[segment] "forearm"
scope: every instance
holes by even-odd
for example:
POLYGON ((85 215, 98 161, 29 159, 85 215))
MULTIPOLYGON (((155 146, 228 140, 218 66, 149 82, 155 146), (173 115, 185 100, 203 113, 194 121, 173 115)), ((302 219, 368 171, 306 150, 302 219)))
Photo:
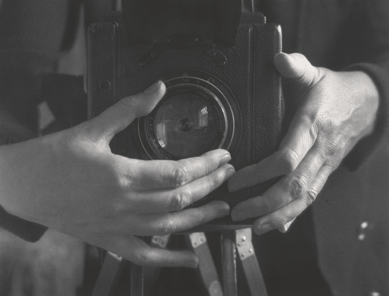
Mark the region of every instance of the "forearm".
MULTIPOLYGON (((40 239, 40 238, 44 233, 47 229, 47 227, 22 219, 18 217, 7 212, 2 206, 4 204, 8 204, 13 197, 13 195, 0 191, 0 227, 18 236, 27 241, 34 242, 40 239)), ((13 149, 13 145, 0 147, 0 166, 1 170, 0 177, 0 185, 7 181, 8 173, 11 168, 17 164, 13 162, 10 153, 13 149)), ((14 133, 12 137, 18 137, 17 140, 29 133, 14 133)), ((19 182, 23 182, 23 180, 19 180, 19 182)), ((17 139, 15 138, 7 138, 10 139, 17 139)), ((3 188, 6 186, 2 186, 3 188)))

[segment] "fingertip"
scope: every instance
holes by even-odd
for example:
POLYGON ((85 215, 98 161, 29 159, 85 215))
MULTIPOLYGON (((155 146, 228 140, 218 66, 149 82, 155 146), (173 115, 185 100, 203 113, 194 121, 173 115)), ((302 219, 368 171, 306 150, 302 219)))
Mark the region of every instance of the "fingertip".
POLYGON ((239 186, 238 182, 235 181, 231 178, 228 182, 227 187, 229 191, 229 192, 233 192, 238 191, 240 186, 239 186))
POLYGON ((295 218, 290 221, 286 223, 286 224, 279 228, 277 229, 282 233, 286 233, 289 229, 292 224, 295 220, 297 218, 295 218))
POLYGON ((290 54, 288 54, 284 52, 279 52, 281 53, 277 53, 274 57, 274 62, 278 62, 277 63, 287 59, 289 55, 290 54))
POLYGON ((230 208, 229 204, 223 201, 219 201, 220 205, 219 205, 221 209, 225 212, 226 215, 230 213, 230 208))
POLYGON ((294 57, 288 54, 284 53, 278 53, 274 58, 274 63, 277 69, 283 77, 288 78, 295 78, 296 76, 295 65, 296 61, 294 57))
POLYGON ((149 114, 163 97, 164 96, 166 91, 166 87, 164 83, 163 82, 159 80, 150 86, 139 96, 135 96, 133 97, 137 102, 139 106, 137 117, 145 116, 145 115, 149 114))
POLYGON ((224 154, 222 154, 222 156, 219 161, 219 167, 224 165, 228 163, 231 159, 231 155, 227 152, 224 152, 224 154))
POLYGON ((197 257, 194 253, 187 251, 185 251, 186 255, 189 258, 183 263, 183 267, 193 268, 197 268, 199 261, 197 257))
POLYGON ((254 224, 253 226, 253 230, 255 234, 260 235, 264 234, 274 229, 274 228, 270 223, 266 222, 265 223, 257 220, 254 224))
POLYGON ((212 201, 208 204, 217 212, 215 213, 217 217, 222 217, 228 215, 230 212, 230 207, 226 202, 219 200, 215 200, 217 201, 212 201))
POLYGON ((153 94, 157 94, 164 93, 166 89, 166 87, 164 83, 160 80, 159 80, 147 88, 144 92, 144 94, 148 95, 153 94))
POLYGON ((291 58, 289 54, 282 52, 278 53, 274 56, 274 62, 276 66, 286 62, 291 58))
POLYGON ((274 58, 274 63, 277 69, 283 77, 288 78, 299 78, 304 75, 306 66, 310 64, 304 55, 297 53, 288 54, 286 53, 278 53, 274 58))
POLYGON ((231 212, 231 216, 232 220, 236 222, 236 221, 240 221, 245 219, 247 218, 244 212, 240 210, 235 207, 231 212))
POLYGON ((216 149, 214 150, 208 151, 201 155, 201 157, 206 159, 206 161, 217 162, 218 162, 218 167, 220 167, 226 164, 231 160, 231 156, 230 152, 224 149, 216 149))

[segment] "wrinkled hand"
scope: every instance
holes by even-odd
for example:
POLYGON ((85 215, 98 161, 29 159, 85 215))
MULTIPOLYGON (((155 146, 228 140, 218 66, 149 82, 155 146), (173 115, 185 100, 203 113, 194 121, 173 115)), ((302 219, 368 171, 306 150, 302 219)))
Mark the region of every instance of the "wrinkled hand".
POLYGON ((362 72, 336 72, 312 66, 302 54, 286 54, 282 53, 275 56, 274 62, 281 75, 292 83, 294 93, 299 99, 299 105, 287 133, 280 146, 278 151, 258 163, 244 168, 235 174, 229 181, 229 191, 234 191, 280 176, 284 177, 260 196, 249 199, 236 205, 232 211, 232 218, 236 221, 249 218, 260 217, 253 225, 253 229, 258 235, 273 229, 282 229, 285 224, 289 223, 307 208, 314 201, 326 182, 330 174, 338 167, 342 160, 360 139, 372 133, 378 107, 378 91, 368 75, 362 72))
POLYGON ((7 211, 22 218, 39 223, 68 234, 79 237, 89 243, 104 248, 140 265, 181 266, 195 267, 197 263, 197 257, 190 252, 153 249, 135 236, 167 235, 171 233, 188 229, 229 213, 229 205, 220 201, 211 202, 198 208, 182 209, 196 201, 215 189, 234 173, 233 167, 228 164, 231 155, 225 150, 215 150, 198 157, 176 161, 159 160, 147 161, 126 158, 111 153, 109 143, 114 135, 125 128, 136 118, 148 114, 162 97, 165 91, 164 83, 158 82, 143 93, 125 98, 95 118, 73 128, 54 134, 18 144, 0 147, 0 202, 7 211))

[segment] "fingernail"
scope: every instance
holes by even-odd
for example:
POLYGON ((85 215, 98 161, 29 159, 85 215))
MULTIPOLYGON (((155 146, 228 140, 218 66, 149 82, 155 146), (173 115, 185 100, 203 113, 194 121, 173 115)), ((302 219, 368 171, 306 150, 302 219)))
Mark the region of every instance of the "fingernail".
POLYGON ((262 223, 264 224, 259 224, 254 230, 254 232, 258 235, 264 234, 265 233, 273 229, 274 228, 270 225, 272 224, 266 223, 262 223))
POLYGON ((221 166, 228 163, 231 159, 231 155, 229 153, 224 155, 220 158, 219 165, 220 166, 221 166))
POLYGON ((229 165, 227 169, 227 171, 230 175, 231 173, 231 177, 235 172, 235 168, 231 165, 229 165))
POLYGON ((189 261, 185 262, 184 267, 193 268, 197 268, 198 264, 198 260, 194 261, 190 260, 192 261, 189 261))
POLYGON ((243 183, 241 178, 233 178, 228 184, 228 190, 231 192, 237 191, 244 188, 246 187, 244 186, 248 187, 243 183))
POLYGON ((238 185, 240 185, 236 182, 229 182, 228 185, 228 190, 231 192, 233 192, 238 190, 238 185))
POLYGON ((156 82, 147 88, 144 92, 146 94, 151 94, 155 92, 160 88, 161 82, 162 81, 158 81, 156 82))
POLYGON ((213 215, 217 218, 219 218, 228 215, 230 212, 230 208, 228 204, 226 202, 216 200, 218 201, 212 201, 210 202, 212 211, 213 211, 213 215))
POLYGON ((236 211, 238 212, 233 212, 231 216, 232 216, 232 220, 234 221, 238 221, 243 220, 246 218, 245 213, 241 211, 236 211))
POLYGON ((286 223, 283 227, 277 229, 281 232, 284 233, 286 233, 287 232, 292 224, 295 220, 295 217, 294 219, 286 223))

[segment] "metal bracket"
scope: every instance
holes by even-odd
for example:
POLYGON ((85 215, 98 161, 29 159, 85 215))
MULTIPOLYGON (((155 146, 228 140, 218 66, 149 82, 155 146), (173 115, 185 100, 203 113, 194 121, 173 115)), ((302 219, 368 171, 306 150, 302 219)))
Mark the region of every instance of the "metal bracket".
POLYGON ((255 254, 254 249, 252 243, 252 232, 251 228, 248 228, 244 229, 236 230, 236 246, 241 260, 244 260, 255 254))
POLYGON ((197 248, 202 245, 206 243, 207 242, 205 234, 202 232, 196 232, 189 235, 189 236, 191 243, 191 244, 193 248, 197 248))
POLYGON ((169 241, 170 237, 170 235, 165 235, 167 236, 153 236, 151 240, 151 243, 155 246, 157 246, 161 248, 165 249, 169 241))

